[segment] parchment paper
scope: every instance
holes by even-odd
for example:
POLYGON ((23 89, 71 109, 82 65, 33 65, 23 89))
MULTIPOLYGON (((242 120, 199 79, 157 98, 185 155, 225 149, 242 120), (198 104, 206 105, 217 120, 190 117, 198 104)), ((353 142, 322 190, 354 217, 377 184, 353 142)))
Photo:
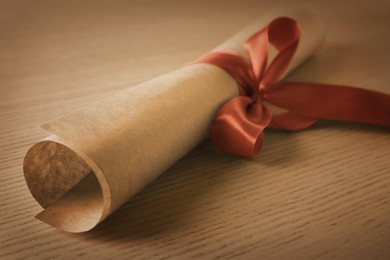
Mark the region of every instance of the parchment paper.
MULTIPOLYGON (((203 64, 194 64, 133 87, 43 126, 52 135, 31 147, 25 156, 24 169, 26 181, 31 192, 44 209, 37 218, 59 229, 71 232, 83 232, 91 229, 131 198, 136 193, 207 137, 211 121, 218 110, 227 100, 239 94, 237 84, 227 73, 213 65, 203 64)), ((218 48, 234 50, 247 57, 242 44, 250 36, 267 25, 274 19, 280 16, 289 16, 299 21, 302 29, 302 35, 299 48, 290 67, 290 71, 312 54, 324 40, 324 27, 321 21, 308 12, 302 11, 274 10, 261 16, 261 18, 222 44, 218 48)))

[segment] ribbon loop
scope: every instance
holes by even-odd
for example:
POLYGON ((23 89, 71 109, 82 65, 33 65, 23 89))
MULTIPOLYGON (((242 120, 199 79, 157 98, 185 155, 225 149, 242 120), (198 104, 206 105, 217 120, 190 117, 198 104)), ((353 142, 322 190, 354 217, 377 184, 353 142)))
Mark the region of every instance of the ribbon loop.
POLYGON ((273 21, 269 26, 269 31, 268 35, 269 41, 279 52, 271 63, 266 71, 261 83, 266 88, 270 87, 280 79, 286 71, 297 48, 299 42, 300 32, 299 24, 295 21, 289 18, 285 17, 281 17, 273 21))
POLYGON ((269 123, 271 119, 271 112, 259 102, 255 102, 250 98, 246 96, 238 96, 229 101, 220 109, 213 122, 211 128, 211 139, 216 146, 221 150, 234 155, 249 157, 254 157, 261 150, 263 142, 263 130, 269 123))

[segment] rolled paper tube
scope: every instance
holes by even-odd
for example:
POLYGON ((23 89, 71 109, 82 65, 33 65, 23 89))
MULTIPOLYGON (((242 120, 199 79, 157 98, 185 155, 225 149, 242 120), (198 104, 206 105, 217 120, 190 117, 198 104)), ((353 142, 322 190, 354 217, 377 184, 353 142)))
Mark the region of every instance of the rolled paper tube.
MULTIPOLYGON (((83 232, 91 229, 122 205, 134 195, 207 137, 211 123, 217 111, 225 102, 238 94, 237 82, 220 68, 209 64, 192 64, 109 97, 100 102, 44 125, 43 128, 53 134, 32 146, 27 153, 24 162, 25 179, 32 194, 44 209, 37 218, 59 229, 71 232, 83 232)), ((247 57, 243 44, 246 39, 269 24, 275 17, 286 16, 295 19, 300 23, 302 34, 300 45, 289 70, 290 71, 313 53, 324 39, 324 27, 321 21, 306 11, 291 11, 275 10, 264 15, 259 19, 217 48, 234 50, 247 57)))

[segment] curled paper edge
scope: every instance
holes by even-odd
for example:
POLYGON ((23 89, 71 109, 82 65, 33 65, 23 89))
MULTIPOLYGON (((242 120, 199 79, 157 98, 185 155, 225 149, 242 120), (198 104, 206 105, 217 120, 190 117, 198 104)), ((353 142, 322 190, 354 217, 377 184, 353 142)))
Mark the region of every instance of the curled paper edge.
MULTIPOLYGON (((219 107, 225 102, 238 94, 237 84, 231 77, 219 68, 208 64, 194 64, 129 89, 115 95, 98 104, 93 105, 47 124, 43 128, 51 132, 51 136, 32 146, 26 155, 24 162, 24 171, 27 184, 34 197, 44 209, 37 218, 59 229, 71 232, 82 232, 90 230, 127 201, 135 194, 207 137, 208 128, 219 107)), ((299 21, 302 28, 302 38, 300 46, 290 66, 289 71, 295 68, 317 49, 324 39, 324 27, 323 22, 307 11, 294 10, 273 10, 217 48, 234 50, 246 56, 242 43, 251 35, 279 16, 289 16, 299 21)))
POLYGON ((28 186, 34 197, 37 201, 45 210, 36 216, 37 219, 46 222, 59 229, 71 232, 83 232, 92 229, 95 225, 103 220, 110 213, 111 199, 111 192, 107 181, 100 167, 87 155, 74 146, 54 135, 51 135, 30 148, 24 160, 24 168, 25 176, 28 186), (49 196, 39 196, 49 192, 44 190, 49 185, 41 185, 41 183, 47 180, 44 175, 54 173, 62 179, 69 179, 73 181, 72 183, 63 183, 60 179, 54 180, 51 186, 59 196, 55 196, 53 201, 49 196), (55 153, 62 155, 57 160, 52 158, 55 153), (69 178, 63 177, 69 174, 78 174, 69 178), (68 158, 65 166, 62 160, 63 157, 68 158), (47 165, 47 168, 38 167, 42 165, 47 165), (38 158, 41 162, 36 162, 38 158), (31 163, 32 159, 36 163, 31 163), (39 174, 35 173, 39 170, 39 174))

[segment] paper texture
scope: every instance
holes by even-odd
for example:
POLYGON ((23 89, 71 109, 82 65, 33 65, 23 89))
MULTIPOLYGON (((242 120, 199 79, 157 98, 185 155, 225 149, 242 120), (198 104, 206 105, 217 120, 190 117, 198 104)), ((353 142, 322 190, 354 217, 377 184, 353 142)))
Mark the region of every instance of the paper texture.
MULTIPOLYGON (((25 177, 32 194, 44 209, 37 218, 59 229, 71 232, 83 232, 91 229, 131 198, 136 193, 207 137, 210 125, 218 109, 228 100, 238 94, 237 84, 227 73, 213 65, 205 64, 194 64, 133 87, 43 126, 52 135, 32 147, 25 156, 24 167, 25 177)), ((300 45, 289 70, 290 71, 311 55, 323 41, 324 35, 323 23, 311 14, 304 11, 291 11, 275 10, 266 14, 217 48, 230 49, 247 56, 242 44, 250 36, 267 25, 274 19, 280 16, 292 17, 300 22, 302 33, 300 45)))

